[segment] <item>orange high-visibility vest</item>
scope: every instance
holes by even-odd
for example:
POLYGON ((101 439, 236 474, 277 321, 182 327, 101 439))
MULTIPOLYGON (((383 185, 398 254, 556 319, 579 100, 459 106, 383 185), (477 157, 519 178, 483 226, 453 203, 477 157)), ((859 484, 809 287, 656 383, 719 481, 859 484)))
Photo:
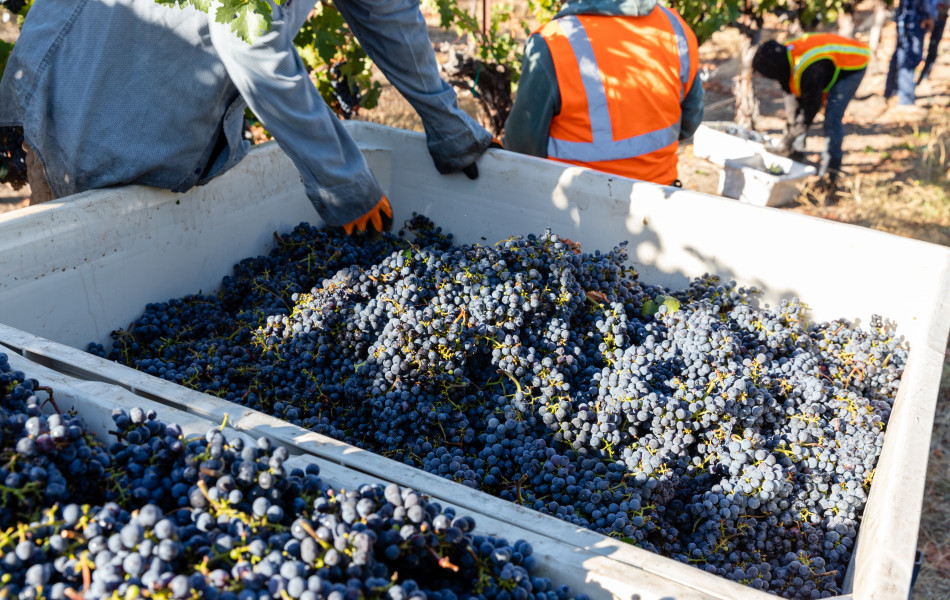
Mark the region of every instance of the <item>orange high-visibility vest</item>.
POLYGON ((823 91, 827 93, 836 81, 841 70, 857 70, 866 68, 870 60, 870 50, 868 45, 857 40, 833 34, 807 34, 786 43, 790 64, 791 72, 789 86, 793 95, 800 98, 801 92, 801 77, 804 70, 818 60, 827 59, 832 60, 835 66, 835 73, 830 83, 823 91))
POLYGON ((561 101, 561 110, 551 121, 548 147, 548 158, 634 178, 669 185, 677 179, 677 149, 680 130, 681 102, 693 84, 698 66, 696 36, 674 10, 658 5, 649 15, 637 17, 621 16, 580 15, 557 18, 538 30, 550 49, 555 68, 561 101))

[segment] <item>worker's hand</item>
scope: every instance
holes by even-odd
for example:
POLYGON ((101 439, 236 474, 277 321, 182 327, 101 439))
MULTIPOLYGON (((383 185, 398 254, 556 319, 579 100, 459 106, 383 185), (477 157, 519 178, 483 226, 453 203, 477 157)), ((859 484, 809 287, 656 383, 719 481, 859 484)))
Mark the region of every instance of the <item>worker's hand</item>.
MULTIPOLYGON (((473 164, 467 166, 462 169, 462 171, 468 178, 473 180, 478 177, 478 169, 476 163, 471 163, 473 164)), ((489 146, 489 149, 493 148, 498 149, 505 149, 501 141, 494 137, 493 137, 491 142, 489 146)))
POLYGON ((932 32, 934 28, 934 19, 929 17, 921 20, 921 28, 925 32, 932 32))
POLYGON ((373 241, 379 238, 384 231, 390 231, 392 227, 393 223, 392 211, 391 206, 387 198, 383 196, 379 203, 371 210, 355 220, 342 226, 347 235, 364 234, 368 240, 373 241))

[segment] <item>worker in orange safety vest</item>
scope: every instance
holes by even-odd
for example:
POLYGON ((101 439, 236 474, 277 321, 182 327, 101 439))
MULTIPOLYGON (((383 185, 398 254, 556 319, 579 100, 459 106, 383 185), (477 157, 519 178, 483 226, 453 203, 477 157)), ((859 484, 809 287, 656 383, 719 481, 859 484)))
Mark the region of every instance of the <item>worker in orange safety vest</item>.
POLYGON ((774 40, 763 43, 756 51, 753 61, 753 69, 767 78, 774 79, 794 101, 788 104, 788 130, 775 151, 780 154, 788 155, 804 147, 804 136, 819 110, 825 105, 824 127, 826 146, 819 171, 825 185, 832 191, 836 186, 843 159, 842 143, 844 135, 843 120, 844 112, 863 78, 870 59, 869 45, 857 40, 833 34, 807 34, 782 44, 774 40))
POLYGON ((504 145, 506 149, 665 185, 678 184, 677 155, 678 141, 691 137, 703 118, 703 88, 697 76, 698 54, 696 37, 678 13, 651 0, 569 0, 553 20, 543 26, 527 39, 517 94, 505 127, 504 145))

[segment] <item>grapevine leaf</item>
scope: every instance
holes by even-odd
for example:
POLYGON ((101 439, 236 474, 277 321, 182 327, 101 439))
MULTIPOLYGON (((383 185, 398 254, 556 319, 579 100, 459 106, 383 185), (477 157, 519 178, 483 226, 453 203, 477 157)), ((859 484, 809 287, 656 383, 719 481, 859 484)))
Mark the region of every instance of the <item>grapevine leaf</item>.
POLYGON ((659 310, 660 306, 665 306, 667 309, 667 313, 672 313, 678 311, 680 308, 680 302, 675 297, 661 295, 653 299, 647 300, 641 307, 641 316, 650 316, 656 314, 659 310))
POLYGON ((231 31, 244 41, 251 43, 270 27, 272 15, 270 7, 265 0, 223 0, 222 5, 217 10, 215 16, 216 22, 230 25, 231 31))
POLYGON ((182 8, 189 6, 192 6, 199 11, 211 14, 210 11, 212 4, 211 0, 154 0, 157 4, 182 8))
POLYGON ((650 316, 656 313, 658 309, 658 306, 654 300, 650 299, 645 302, 641 307, 641 312, 640 310, 642 316, 650 316))
POLYGON ((673 313, 680 310, 680 304, 679 300, 674 297, 670 296, 662 296, 658 299, 662 299, 662 305, 667 307, 667 313, 673 313))

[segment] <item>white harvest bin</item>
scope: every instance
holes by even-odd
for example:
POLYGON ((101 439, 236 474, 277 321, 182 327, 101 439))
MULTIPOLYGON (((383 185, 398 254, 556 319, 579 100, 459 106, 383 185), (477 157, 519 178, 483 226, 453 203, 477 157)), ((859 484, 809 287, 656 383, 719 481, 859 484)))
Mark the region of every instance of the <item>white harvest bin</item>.
POLYGON ((762 150, 749 157, 726 159, 720 175, 718 193, 723 196, 758 206, 780 207, 792 204, 798 197, 800 184, 807 177, 816 174, 816 169, 812 166, 762 150))
MULTIPOLYGON (((414 212, 427 215, 462 242, 493 242, 514 235, 543 232, 545 227, 581 243, 586 250, 605 249, 629 239, 632 259, 645 282, 680 288, 707 271, 763 290, 764 303, 798 295, 812 307, 812 319, 888 317, 896 321, 912 347, 872 487, 846 588, 855 599, 887 598, 905 600, 910 587, 935 402, 950 319, 950 249, 865 229, 735 202, 728 199, 636 181, 497 150, 489 151, 479 164, 480 177, 472 182, 462 175, 441 176, 434 169, 422 135, 359 122, 347 122, 393 204, 397 224, 414 212)), ((239 259, 266 253, 274 244, 274 231, 286 232, 301 221, 318 222, 294 167, 275 144, 254 147, 249 157, 229 173, 183 195, 142 187, 101 190, 0 215, 0 324, 0 343, 65 373, 118 383, 140 395, 218 422, 226 411, 251 435, 267 433, 300 447, 300 452, 321 456, 382 479, 404 478, 414 487, 461 508, 476 504, 472 511, 539 534, 560 535, 567 544, 664 579, 670 587, 665 593, 655 586, 642 597, 761 598, 764 594, 682 564, 524 509, 408 467, 396 472, 392 462, 263 415, 105 361, 81 351, 89 341, 108 343, 109 333, 140 315, 146 303, 214 289, 239 259)))

